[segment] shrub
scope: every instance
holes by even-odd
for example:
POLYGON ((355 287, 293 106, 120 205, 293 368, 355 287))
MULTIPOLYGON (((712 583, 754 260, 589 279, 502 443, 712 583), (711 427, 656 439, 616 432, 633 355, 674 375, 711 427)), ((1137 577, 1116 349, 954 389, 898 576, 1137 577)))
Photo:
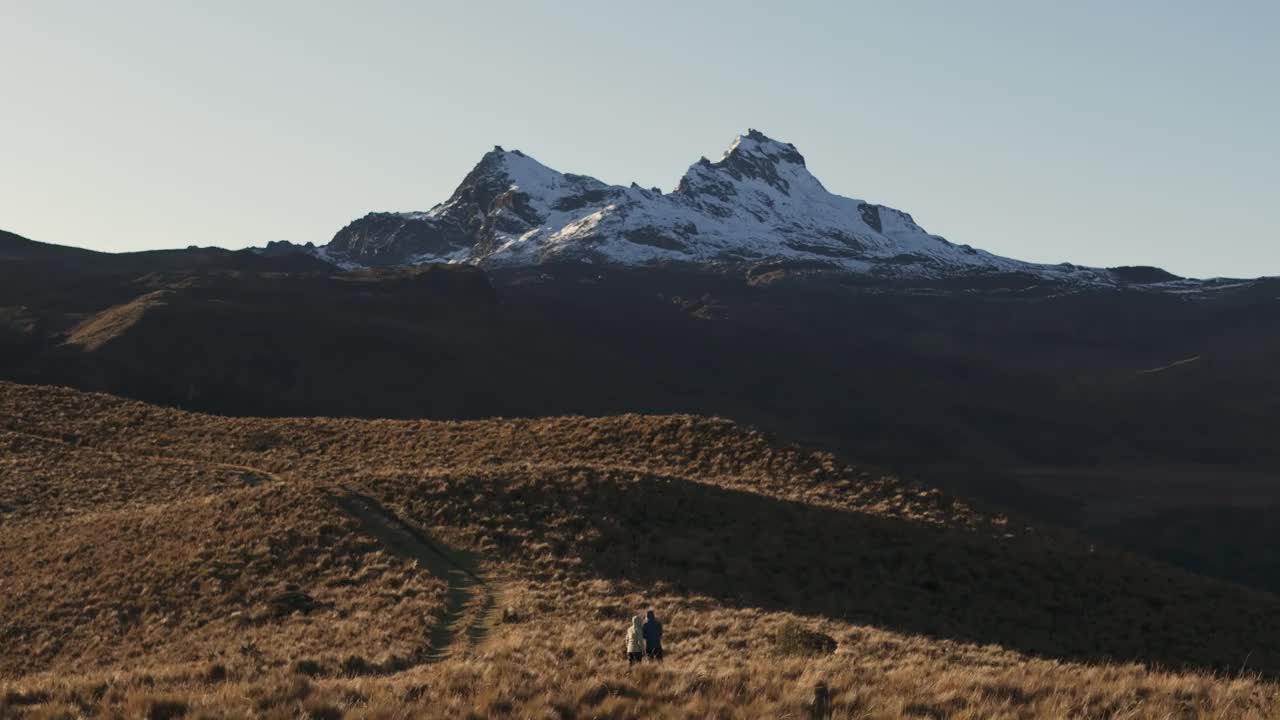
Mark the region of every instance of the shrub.
POLYGON ((249 434, 244 440, 241 445, 243 449, 254 452, 265 452, 284 445, 286 441, 282 436, 277 433, 268 431, 257 431, 249 434))
POLYGON ((324 668, 319 662, 308 659, 300 659, 293 662, 290 667, 290 670, 293 674, 307 676, 318 676, 324 674, 324 668))
POLYGON ((356 655, 352 655, 343 660, 340 666, 341 673, 346 676, 354 676, 369 674, 373 669, 369 662, 361 656, 356 655))
POLYGON ((344 715, 342 710, 332 704, 314 699, 311 699, 302 704, 302 716, 312 720, 341 720, 344 715))
POLYGON ((205 680, 209 683, 220 683, 226 681, 228 677, 228 671, 225 665, 219 663, 215 663, 208 668, 205 673, 205 680))
POLYGON ((148 720, 175 720, 183 717, 188 713, 189 707, 187 703, 178 699, 158 697, 143 697, 133 699, 130 715, 148 720))
POLYGON ((811 630, 796 620, 792 620, 785 623, 775 636, 775 647, 781 654, 800 656, 815 656, 828 655, 834 653, 838 644, 836 640, 830 636, 823 633, 811 630))
POLYGON ((41 704, 49 701, 50 697, 49 693, 42 691, 30 691, 26 692, 15 690, 10 690, 4 694, 2 703, 0 703, 0 707, 8 706, 11 707, 16 707, 41 704))

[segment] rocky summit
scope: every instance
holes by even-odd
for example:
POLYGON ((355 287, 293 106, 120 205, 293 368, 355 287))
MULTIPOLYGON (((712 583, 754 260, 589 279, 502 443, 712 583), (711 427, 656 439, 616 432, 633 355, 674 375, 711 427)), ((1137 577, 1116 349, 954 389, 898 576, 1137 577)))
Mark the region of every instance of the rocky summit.
MULTIPOLYGON (((1002 257, 928 233, 907 212, 830 193, 810 171, 796 147, 752 130, 736 138, 717 162, 703 158, 689 168, 672 192, 607 184, 592 177, 555 171, 520 151, 497 147, 485 154, 447 201, 423 212, 372 212, 340 229, 327 246, 309 251, 324 259, 348 267, 446 262, 477 264, 489 267, 530 266, 559 261, 628 265, 679 264, 714 265, 782 261, 814 268, 889 278, 935 278, 1018 272, 1057 281, 1103 285, 1133 284, 1133 273, 1065 264, 1041 265, 1002 257)), ((1136 284, 1183 286, 1179 278, 1157 271, 1136 284)))

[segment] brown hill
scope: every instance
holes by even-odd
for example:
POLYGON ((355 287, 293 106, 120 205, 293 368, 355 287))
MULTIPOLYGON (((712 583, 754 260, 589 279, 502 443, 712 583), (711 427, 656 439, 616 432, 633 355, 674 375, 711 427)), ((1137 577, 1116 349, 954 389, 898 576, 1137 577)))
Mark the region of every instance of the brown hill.
POLYGON ((151 402, 228 415, 458 418, 687 413, 726 417, 905 472, 965 497, 975 497, 1260 589, 1280 590, 1268 508, 1280 504, 1280 345, 1273 330, 1280 318, 1280 280, 1210 284, 1199 294, 1064 288, 1013 275, 914 285, 817 273, 777 263, 734 272, 669 266, 633 270, 577 264, 491 272, 452 267, 344 273, 305 255, 276 248, 263 253, 208 248, 114 255, 41 244, 5 235, 0 244, 0 378, 107 391, 151 402), (1121 484, 1133 513, 1106 525, 1092 521, 1101 508, 1080 476, 1130 474, 1157 483, 1121 484), (1224 525, 1219 519, 1224 482, 1243 473, 1268 476, 1267 492, 1224 525), (1202 478, 1192 492, 1163 481, 1165 469, 1202 478))
POLYGON ((835 687, 839 716, 1161 717, 1189 713, 1266 717, 1277 710, 1277 687, 1268 680, 1171 673, 1156 668, 1274 675, 1280 668, 1280 600, 982 512, 931 489, 776 440, 725 421, 688 415, 458 422, 211 417, 59 388, 0 384, 0 579, 0 636, 11 649, 0 665, 0 713, 118 712, 128 715, 423 716, 495 715, 759 717, 799 712, 819 677, 835 687), (618 659, 627 617, 654 605, 668 622, 669 663, 629 670, 618 659), (835 639, 835 653, 808 639, 816 631, 835 639))

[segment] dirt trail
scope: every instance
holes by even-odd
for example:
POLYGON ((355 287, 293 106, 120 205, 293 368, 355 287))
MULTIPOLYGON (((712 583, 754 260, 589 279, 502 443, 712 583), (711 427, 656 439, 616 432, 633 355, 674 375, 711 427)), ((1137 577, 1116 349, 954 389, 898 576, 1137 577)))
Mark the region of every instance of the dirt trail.
MULTIPOLYGON (((446 579, 448 586, 445 611, 428 633, 428 649, 425 662, 436 662, 452 657, 462 639, 472 646, 482 643, 500 620, 497 592, 480 573, 478 559, 474 554, 445 548, 429 539, 425 533, 405 523, 370 497, 342 488, 332 499, 340 508, 359 522, 363 531, 377 540, 392 554, 413 561, 433 576, 446 579)), ((288 483, 283 475, 252 466, 188 458, 180 456, 122 452, 88 445, 76 445, 59 437, 5 428, 9 432, 118 458, 192 466, 216 467, 241 472, 247 483, 255 485, 265 480, 275 483, 288 483)))
POLYGON ((332 498, 340 507, 360 523, 364 532, 377 539, 392 554, 413 561, 432 575, 447 579, 448 587, 444 613, 428 633, 429 651, 425 658, 427 662, 437 662, 453 656, 462 641, 474 646, 483 641, 497 623, 498 604, 495 590, 480 573, 478 560, 474 554, 445 548, 429 539, 424 533, 402 521, 371 498, 349 491, 332 498))

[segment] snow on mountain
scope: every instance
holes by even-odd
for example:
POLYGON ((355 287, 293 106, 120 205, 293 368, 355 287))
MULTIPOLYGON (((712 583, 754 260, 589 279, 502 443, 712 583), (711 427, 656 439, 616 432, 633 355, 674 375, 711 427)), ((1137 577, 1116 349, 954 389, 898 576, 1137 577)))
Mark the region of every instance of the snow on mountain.
POLYGON ((1115 283, 1109 271, 1066 265, 1037 265, 1004 258, 929 234, 905 212, 830 193, 808 170, 797 148, 753 130, 737 138, 716 163, 703 158, 689 168, 673 192, 609 185, 589 176, 561 173, 516 150, 497 148, 486 154, 447 201, 425 212, 372 213, 345 226, 321 252, 329 260, 350 266, 444 262, 488 265, 529 265, 558 260, 624 264, 749 262, 778 259, 820 264, 836 269, 894 277, 940 277, 961 273, 1022 272, 1088 282, 1115 283))

